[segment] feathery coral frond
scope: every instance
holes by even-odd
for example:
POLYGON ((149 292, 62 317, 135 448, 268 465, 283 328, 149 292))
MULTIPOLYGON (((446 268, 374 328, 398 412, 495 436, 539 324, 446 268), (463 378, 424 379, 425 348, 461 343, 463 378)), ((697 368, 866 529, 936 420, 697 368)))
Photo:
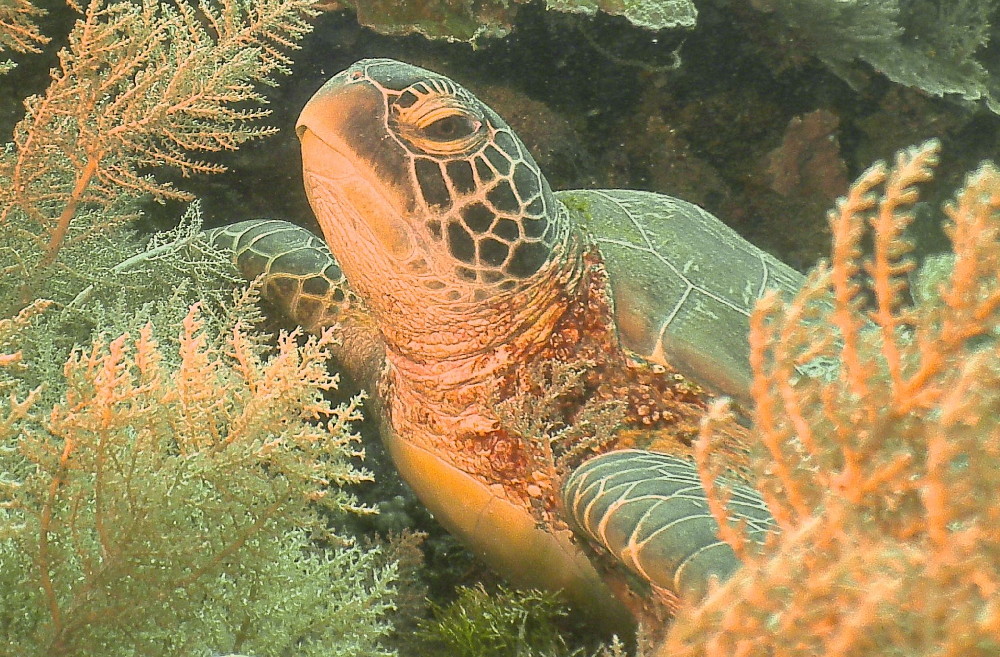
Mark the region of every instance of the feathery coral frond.
POLYGON ((40 46, 47 42, 48 38, 43 35, 33 21, 46 12, 28 0, 0 0, 0 53, 7 49, 19 52, 35 53, 40 52, 40 46))
POLYGON ((273 84, 272 75, 287 71, 289 59, 282 49, 290 47, 310 28, 305 20, 311 13, 308 0, 223 0, 217 3, 114 2, 91 0, 69 38, 69 45, 59 52, 59 64, 44 95, 26 99, 27 115, 15 129, 13 149, 0 156, 0 225, 11 221, 16 212, 25 215, 40 253, 36 267, 40 272, 54 262, 64 243, 71 238, 71 224, 84 208, 102 210, 107 227, 129 216, 114 212, 124 197, 190 198, 188 194, 156 179, 147 172, 169 166, 185 174, 221 172, 222 166, 196 159, 191 152, 230 150, 245 142, 274 132, 254 123, 268 114, 259 86, 273 84))
MULTIPOLYGON (((291 557, 323 574, 320 560, 307 558, 308 536, 330 536, 327 516, 316 512, 316 502, 335 512, 364 511, 341 486, 369 478, 349 461, 360 454, 349 426, 359 418, 359 399, 334 407, 322 395, 337 383, 326 367, 333 331, 297 343, 295 335, 284 335, 270 357, 239 327, 221 344, 204 330, 197 305, 190 309, 178 338, 179 364, 153 337, 149 323, 136 333, 96 339, 90 346, 76 350, 64 366, 65 397, 47 412, 5 413, 17 429, 0 433, 0 501, 0 564, 24 580, 22 586, 0 591, 2 623, 18 613, 22 627, 0 643, 0 654, 87 654, 80 646, 101 645, 102 637, 127 637, 136 643, 191 622, 191 600, 199 614, 220 604, 227 613, 251 613, 216 589, 225 582, 252 590, 274 565, 271 560, 291 557), (253 363, 254 376, 248 376, 241 360, 253 363), (27 600, 17 600, 17 591, 32 591, 27 600)), ((275 589, 292 597, 292 579, 275 589)), ((307 637, 294 635, 284 639, 291 647, 307 637)), ((241 629, 246 640, 265 631, 241 629)), ((389 602, 372 600, 381 611, 389 602)), ((283 643, 271 643, 267 649, 277 651, 283 643)), ((386 596, 388 580, 379 585, 386 596)))
POLYGON ((945 273, 928 269, 919 288, 933 292, 925 298, 909 294, 910 244, 905 234, 920 183, 929 180, 938 155, 936 141, 900 153, 893 167, 878 165, 866 171, 830 217, 834 240, 831 263, 817 268, 793 300, 764 299, 751 320, 757 429, 762 439, 754 462, 760 485, 782 529, 763 554, 745 556, 745 568, 690 613, 682 613, 658 655, 807 657, 962 654, 986 657, 1000 653, 1000 532, 1000 512, 994 502, 1000 453, 1000 170, 988 162, 971 174, 945 211, 953 261, 945 273), (794 367, 816 357, 838 358, 841 366, 826 378, 810 379, 799 376, 794 367), (859 244, 868 229, 873 233, 873 255, 865 257, 859 244))

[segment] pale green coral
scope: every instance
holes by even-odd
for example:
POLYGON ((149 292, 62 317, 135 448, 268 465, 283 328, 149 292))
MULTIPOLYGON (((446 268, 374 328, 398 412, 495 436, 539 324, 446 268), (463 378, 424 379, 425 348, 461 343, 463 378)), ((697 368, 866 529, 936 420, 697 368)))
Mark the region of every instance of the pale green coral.
MULTIPOLYGON (((380 547, 359 547, 336 533, 350 511, 361 510, 346 487, 367 478, 351 426, 359 417, 359 398, 336 407, 325 398, 338 379, 326 369, 333 333, 307 340, 293 333, 269 342, 252 328, 256 312, 253 293, 232 294, 232 265, 202 242, 196 205, 173 232, 143 240, 125 224, 139 216, 146 195, 180 195, 147 175, 158 166, 174 166, 190 174, 218 168, 190 158, 190 151, 229 148, 269 132, 252 121, 262 115, 260 85, 287 66, 286 50, 307 30, 307 0, 223 0, 211 3, 110 2, 91 0, 77 23, 47 92, 30 100, 26 118, 0 152, 0 539, 0 655, 268 655, 384 655, 397 568, 380 547)), ((3 11, 32 9, 22 0, 0 0, 0 35, 18 34, 33 15, 22 10, 12 23, 3 11)))
MULTIPOLYGON (((401 3, 394 0, 344 0, 342 4, 354 10, 361 23, 386 34, 402 34, 419 33, 431 38, 474 42, 481 37, 503 37, 509 32, 521 5, 526 4, 526 0, 502 1, 497 0, 475 3, 440 0, 435 2, 401 3)), ((593 15, 599 11, 612 15, 622 16, 637 27, 654 30, 669 28, 691 28, 696 24, 697 10, 692 0, 546 0, 546 7, 553 11, 593 15)))
POLYGON ((584 651, 580 649, 570 650, 557 629, 558 620, 567 615, 567 610, 556 594, 529 590, 519 591, 502 587, 493 595, 480 586, 461 588, 458 598, 447 606, 432 606, 434 619, 421 623, 419 637, 428 643, 430 654, 452 657, 583 657, 584 651))
MULTIPOLYGON (((321 397, 337 380, 325 370, 332 333, 299 346, 293 336, 284 336, 271 356, 238 326, 224 338, 207 331, 194 308, 185 317, 176 348, 161 347, 147 324, 119 337, 98 335, 91 347, 76 350, 65 365, 63 379, 44 382, 61 391, 58 403, 19 414, 13 397, 0 403, 0 588, 0 627, 5 628, 1 655, 185 655, 253 648, 254 655, 312 654, 386 654, 377 644, 389 628, 384 615, 392 606, 394 568, 373 549, 322 546, 315 537, 327 536, 330 516, 318 513, 318 504, 338 515, 357 506, 342 486, 367 477, 347 460, 358 455, 349 423, 358 419, 358 400, 335 408, 321 397), (176 366, 164 355, 176 351, 176 366)), ((0 371, 0 384, 12 381, 32 367, 30 360, 0 371)))
POLYGON ((694 3, 690 0, 545 0, 546 7, 551 10, 572 13, 595 14, 599 11, 612 15, 621 15, 637 27, 653 30, 673 28, 693 28, 697 20, 697 10, 694 3))
POLYGON ((1000 79, 996 70, 990 71, 985 61, 984 50, 991 36, 990 20, 996 20, 997 4, 988 0, 756 0, 757 7, 774 13, 789 26, 805 47, 847 80, 854 79, 849 65, 859 60, 865 62, 894 82, 918 88, 934 96, 955 96, 964 100, 985 100, 992 111, 1000 113, 1000 79))

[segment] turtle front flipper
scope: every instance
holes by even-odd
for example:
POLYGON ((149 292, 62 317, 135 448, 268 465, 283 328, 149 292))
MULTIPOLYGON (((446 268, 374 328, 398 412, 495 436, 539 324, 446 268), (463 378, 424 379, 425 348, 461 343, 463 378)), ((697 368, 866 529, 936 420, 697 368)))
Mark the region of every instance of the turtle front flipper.
MULTIPOLYGON (((693 463, 670 455, 640 450, 622 450, 607 453, 588 460, 568 476, 562 488, 562 504, 568 522, 575 533, 604 550, 654 588, 684 602, 695 602, 707 593, 712 579, 726 580, 741 564, 731 547, 718 536, 718 525, 709 508, 705 492, 693 463)), ((731 484, 728 510, 733 517, 745 521, 748 538, 760 543, 775 524, 761 497, 755 490, 741 484, 731 484)))
POLYGON ((244 221, 204 231, 204 236, 217 249, 231 253, 233 263, 247 280, 261 279, 262 295, 290 319, 310 332, 317 333, 334 324, 339 324, 338 335, 340 342, 334 349, 334 356, 362 387, 371 387, 383 360, 383 347, 364 303, 350 288, 338 264, 323 241, 307 230, 287 221, 268 219, 244 221))

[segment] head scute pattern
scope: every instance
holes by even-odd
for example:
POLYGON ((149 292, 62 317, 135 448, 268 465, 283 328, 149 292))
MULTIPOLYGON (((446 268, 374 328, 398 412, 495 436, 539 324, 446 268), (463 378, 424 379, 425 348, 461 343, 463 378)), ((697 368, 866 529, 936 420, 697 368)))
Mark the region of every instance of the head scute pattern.
POLYGON ((384 95, 386 132, 406 154, 411 181, 430 242, 444 247, 459 279, 480 286, 513 289, 551 262, 555 248, 569 238, 569 221, 533 158, 508 125, 470 92, 451 80, 425 70, 420 78, 392 74, 390 65, 369 65, 365 75, 384 95))

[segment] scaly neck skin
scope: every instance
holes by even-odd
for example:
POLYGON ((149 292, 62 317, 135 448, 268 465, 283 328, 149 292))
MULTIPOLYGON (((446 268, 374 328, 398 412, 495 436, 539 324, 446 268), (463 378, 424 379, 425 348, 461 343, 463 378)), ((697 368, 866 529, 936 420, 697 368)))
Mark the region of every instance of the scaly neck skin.
POLYGON ((453 446, 456 439, 486 434, 498 428, 495 416, 488 407, 496 396, 499 384, 512 367, 521 367, 545 344, 571 301, 583 292, 582 236, 575 232, 559 248, 564 250, 526 286, 504 298, 480 303, 477 308, 440 307, 421 315, 439 317, 435 326, 415 330, 411 327, 383 326, 382 331, 387 343, 386 362, 380 388, 394 432, 399 438, 433 451, 449 462, 466 458, 453 446))

